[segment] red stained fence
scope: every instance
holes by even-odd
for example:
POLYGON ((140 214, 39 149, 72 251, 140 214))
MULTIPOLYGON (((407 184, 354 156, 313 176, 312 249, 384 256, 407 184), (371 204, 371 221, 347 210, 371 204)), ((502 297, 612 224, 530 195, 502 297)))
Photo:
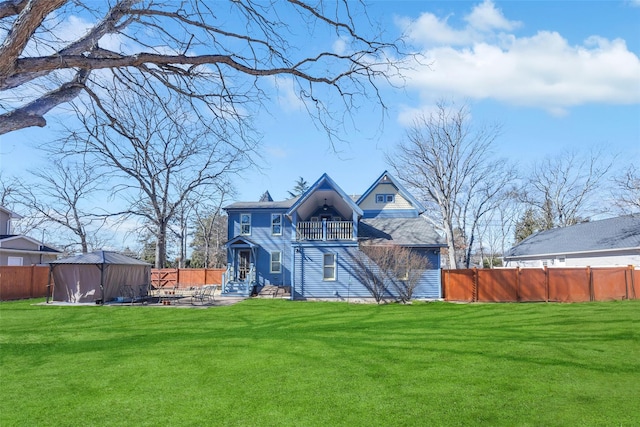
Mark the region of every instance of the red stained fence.
POLYGON ((538 301, 555 302, 576 302, 637 299, 640 289, 636 293, 636 288, 640 286, 640 270, 629 267, 595 268, 587 268, 501 269, 478 269, 442 270, 442 283, 444 299, 448 301, 487 302, 534 302, 538 301))
POLYGON ((49 283, 49 266, 0 266, 0 301, 4 301, 21 299, 46 297, 49 283))
POLYGON ((227 270, 223 269, 151 269, 151 285, 156 288, 187 288, 193 286, 197 286, 222 283, 222 274, 227 270))
MULTIPOLYGON (((46 297, 49 283, 49 266, 0 266, 0 301, 46 297)), ((152 269, 151 276, 151 282, 154 287, 159 288, 165 287, 170 288, 187 288, 193 286, 199 286, 207 284, 221 284, 224 269, 152 269)))

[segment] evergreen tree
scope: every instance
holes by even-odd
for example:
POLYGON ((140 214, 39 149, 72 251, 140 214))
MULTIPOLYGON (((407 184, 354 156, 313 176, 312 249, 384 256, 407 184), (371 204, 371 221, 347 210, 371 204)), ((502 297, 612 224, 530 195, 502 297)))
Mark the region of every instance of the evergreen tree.
POLYGON ((291 197, 297 197, 301 195, 310 188, 307 182, 300 176, 296 182, 294 187, 292 190, 288 192, 291 197))

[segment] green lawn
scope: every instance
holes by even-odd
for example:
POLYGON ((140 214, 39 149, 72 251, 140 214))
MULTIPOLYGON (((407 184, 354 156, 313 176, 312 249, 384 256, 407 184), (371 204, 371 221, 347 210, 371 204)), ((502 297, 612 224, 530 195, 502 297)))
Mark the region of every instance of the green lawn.
POLYGON ((70 425, 114 425, 353 426, 431 425, 640 426, 640 300, 575 304, 458 304, 438 303, 384 306, 271 300, 249 300, 233 306, 204 309, 174 309, 166 307, 70 307, 30 305, 35 301, 0 303, 0 426, 70 425))

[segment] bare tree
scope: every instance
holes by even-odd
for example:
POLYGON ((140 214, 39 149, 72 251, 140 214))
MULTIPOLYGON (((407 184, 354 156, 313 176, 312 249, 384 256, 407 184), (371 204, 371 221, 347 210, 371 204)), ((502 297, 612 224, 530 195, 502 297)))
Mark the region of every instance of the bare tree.
MULTIPOLYGON (((253 107, 258 108, 268 98, 266 86, 289 87, 320 125, 331 135, 342 119, 335 103, 340 101, 347 111, 356 106, 360 97, 366 99, 370 96, 383 106, 378 89, 379 78, 386 79, 396 74, 399 63, 392 56, 399 55, 398 43, 382 41, 379 33, 368 33, 376 27, 366 18, 364 5, 349 1, 305 3, 299 0, 256 2, 249 0, 231 0, 227 3, 193 0, 180 1, 118 0, 107 2, 59 0, 9 0, 0 2, 0 91, 8 92, 0 103, 0 134, 31 126, 46 126, 45 115, 54 107, 71 101, 88 88, 95 91, 101 78, 108 80, 122 73, 138 75, 161 93, 169 91, 187 97, 200 108, 209 110, 213 117, 245 114, 253 107), (76 23, 73 29, 68 28, 72 21, 76 23), (335 50, 336 43, 344 47, 335 50)), ((141 80, 131 80, 131 89, 135 90, 141 80)))
POLYGON ((582 154, 576 151, 565 151, 556 156, 548 156, 543 160, 534 164, 531 174, 525 181, 524 187, 521 191, 521 199, 525 204, 534 208, 543 219, 543 229, 550 229, 556 227, 564 227, 588 220, 589 216, 601 209, 596 206, 595 196, 602 186, 605 177, 613 165, 613 160, 609 160, 602 150, 592 150, 587 154, 582 154))
POLYGON ((624 213, 636 213, 640 212, 640 171, 636 166, 632 164, 620 175, 614 178, 614 201, 620 211, 624 213))
POLYGON ((144 98, 133 92, 117 90, 104 94, 100 97, 91 97, 90 101, 78 106, 78 119, 82 121, 83 129, 79 130, 70 129, 62 144, 64 153, 83 153, 96 165, 111 171, 114 195, 128 205, 126 209, 111 214, 132 215, 142 219, 156 240, 155 268, 163 268, 166 262, 167 242, 169 226, 191 197, 208 186, 215 187, 229 175, 239 172, 249 164, 255 148, 253 140, 235 140, 222 129, 208 125, 182 98, 173 96, 144 98))
POLYGON ((411 301, 414 293, 418 286, 423 273, 430 265, 428 259, 419 253, 417 250, 394 245, 390 249, 392 253, 391 257, 393 260, 392 269, 387 275, 390 279, 393 287, 396 291, 399 298, 405 304, 411 301))
POLYGON ((100 190, 100 179, 101 175, 98 169, 83 162, 66 161, 54 158, 46 168, 29 171, 35 181, 20 186, 18 202, 26 208, 32 215, 41 218, 40 226, 44 225, 48 227, 52 224, 70 232, 73 238, 69 244, 59 243, 57 244, 67 252, 72 252, 79 249, 86 254, 89 250, 91 241, 97 242, 97 234, 104 223, 104 219, 88 210, 86 206, 94 194, 100 190))
POLYGON ((15 199, 18 194, 19 182, 17 178, 4 175, 0 169, 0 206, 10 209, 12 204, 15 202, 15 199))
MULTIPOLYGON (((195 229, 193 233, 192 247, 194 248, 191 261, 192 266, 197 266, 207 268, 219 268, 226 265, 226 250, 223 249, 223 243, 226 239, 227 235, 227 218, 222 211, 222 206, 227 200, 229 193, 230 186, 224 185, 219 189, 217 202, 215 205, 210 203, 194 203, 194 221, 195 229)), ((208 197, 206 200, 213 201, 215 197, 208 197)))
POLYGON ((393 271, 393 267, 395 262, 389 249, 392 246, 377 246, 361 244, 359 250, 354 252, 353 261, 353 271, 359 281, 369 292, 378 304, 382 301, 387 294, 390 284, 388 277, 389 272, 393 271))
POLYGON ((503 159, 495 159, 491 146, 500 133, 500 125, 472 127, 467 105, 456 107, 454 103, 439 101, 432 113, 418 117, 407 133, 407 139, 398 144, 395 151, 387 155, 387 160, 394 168, 398 177, 418 192, 429 207, 432 221, 442 229, 446 237, 448 248, 448 263, 450 268, 468 267, 480 220, 500 203, 509 193, 511 185, 516 176, 515 170, 503 159), (456 243, 457 237, 463 242, 462 247, 456 243))

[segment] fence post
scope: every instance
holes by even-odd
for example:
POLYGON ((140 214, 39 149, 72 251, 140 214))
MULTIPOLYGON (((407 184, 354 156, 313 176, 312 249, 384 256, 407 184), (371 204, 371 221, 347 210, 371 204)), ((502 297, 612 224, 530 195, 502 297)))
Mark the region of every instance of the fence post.
POLYGON ((637 299, 637 297, 635 289, 635 268, 633 265, 629 265, 629 271, 631 278, 631 291, 633 295, 633 299, 637 299))
POLYGON ((477 267, 473 267, 473 302, 477 302, 478 300, 478 289, 479 285, 478 276, 478 272, 477 267))
POLYGON ((548 267, 546 266, 544 266, 545 280, 545 302, 547 302, 548 304, 550 297, 549 280, 548 267))
POLYGON ((521 299, 520 294, 520 266, 516 267, 516 299, 519 303, 521 299))
POLYGON ((595 301, 595 295, 593 279, 593 273, 590 266, 587 266, 587 271, 589 283, 590 302, 591 301, 595 301))

